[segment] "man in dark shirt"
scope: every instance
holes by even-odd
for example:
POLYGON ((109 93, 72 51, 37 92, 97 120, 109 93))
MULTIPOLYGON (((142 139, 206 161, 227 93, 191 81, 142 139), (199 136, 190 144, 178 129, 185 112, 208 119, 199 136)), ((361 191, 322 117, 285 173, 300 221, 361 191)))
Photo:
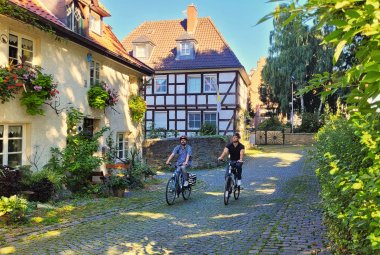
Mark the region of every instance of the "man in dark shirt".
MULTIPOLYGON (((236 165, 237 172, 236 175, 238 180, 236 185, 240 186, 241 184, 241 180, 242 168, 244 153, 245 150, 244 145, 239 142, 240 137, 240 133, 235 133, 232 138, 232 142, 227 144, 222 153, 218 159, 219 160, 223 160, 225 156, 229 154, 231 163, 236 165)), ((227 164, 226 171, 226 176, 227 176, 229 168, 227 164)))

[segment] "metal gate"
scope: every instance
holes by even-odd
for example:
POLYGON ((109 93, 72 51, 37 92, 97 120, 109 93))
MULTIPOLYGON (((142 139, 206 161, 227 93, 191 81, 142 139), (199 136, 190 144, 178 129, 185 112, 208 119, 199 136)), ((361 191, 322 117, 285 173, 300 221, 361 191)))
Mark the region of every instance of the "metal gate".
POLYGON ((284 143, 284 131, 256 131, 255 134, 255 141, 257 145, 271 145, 278 144, 283 145, 284 143))

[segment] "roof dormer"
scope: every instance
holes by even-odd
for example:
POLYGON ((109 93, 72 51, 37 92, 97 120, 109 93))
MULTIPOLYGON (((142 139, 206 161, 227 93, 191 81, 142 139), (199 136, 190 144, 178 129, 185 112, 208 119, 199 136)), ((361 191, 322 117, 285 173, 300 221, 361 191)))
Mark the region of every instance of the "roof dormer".
POLYGON ((176 60, 194 59, 196 54, 196 50, 197 42, 193 35, 186 32, 186 33, 182 35, 176 39, 176 45, 177 51, 176 60))
POLYGON ((147 61, 150 57, 152 52, 155 45, 147 36, 143 35, 141 35, 134 40, 132 41, 133 49, 133 56, 143 61, 147 61))

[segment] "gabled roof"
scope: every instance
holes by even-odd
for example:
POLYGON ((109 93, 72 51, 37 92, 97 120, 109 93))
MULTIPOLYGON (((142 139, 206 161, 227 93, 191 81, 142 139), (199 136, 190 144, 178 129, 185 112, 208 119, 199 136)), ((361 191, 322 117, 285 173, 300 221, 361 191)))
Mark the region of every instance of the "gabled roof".
POLYGON ((91 32, 89 37, 86 37, 73 32, 38 0, 8 0, 12 3, 27 10, 38 17, 42 21, 48 23, 56 31, 58 35, 65 37, 74 42, 84 46, 102 55, 106 55, 116 61, 149 75, 155 72, 150 67, 137 59, 129 55, 112 31, 111 27, 110 27, 103 22, 103 32, 102 36, 96 34, 91 32))
POLYGON ((244 68, 213 23, 209 17, 204 18, 198 18, 197 25, 195 32, 192 36, 197 42, 197 51, 195 59, 187 60, 176 60, 176 40, 186 34, 186 26, 187 20, 176 20, 148 21, 143 23, 128 35, 122 42, 124 46, 131 56, 133 48, 132 42, 137 38, 143 35, 147 37, 156 45, 153 50, 149 62, 145 62, 157 71, 176 70, 207 69, 234 68, 244 68))

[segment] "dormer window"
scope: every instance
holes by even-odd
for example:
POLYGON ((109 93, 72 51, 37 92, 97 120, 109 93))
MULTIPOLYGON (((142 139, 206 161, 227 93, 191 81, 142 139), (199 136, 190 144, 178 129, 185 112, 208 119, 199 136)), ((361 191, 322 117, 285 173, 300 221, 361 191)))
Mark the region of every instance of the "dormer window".
POLYGON ((190 42, 184 42, 180 43, 180 52, 181 56, 189 56, 191 53, 191 46, 190 42))
POLYGON ((143 45, 136 45, 136 57, 139 58, 146 58, 147 53, 146 55, 146 53, 147 49, 146 51, 146 46, 145 44, 143 45))
POLYGON ((133 47, 133 56, 143 61, 148 61, 152 53, 153 49, 155 45, 151 40, 151 39, 144 35, 138 37, 132 41, 133 47))
POLYGON ((178 38, 176 39, 177 43, 177 53, 176 60, 183 60, 194 59, 196 54, 196 48, 197 42, 195 39, 193 34, 191 34, 185 33, 178 38))
POLYGON ((101 19, 100 15, 97 14, 93 12, 90 15, 89 23, 91 31, 96 33, 100 35, 101 35, 101 19))

